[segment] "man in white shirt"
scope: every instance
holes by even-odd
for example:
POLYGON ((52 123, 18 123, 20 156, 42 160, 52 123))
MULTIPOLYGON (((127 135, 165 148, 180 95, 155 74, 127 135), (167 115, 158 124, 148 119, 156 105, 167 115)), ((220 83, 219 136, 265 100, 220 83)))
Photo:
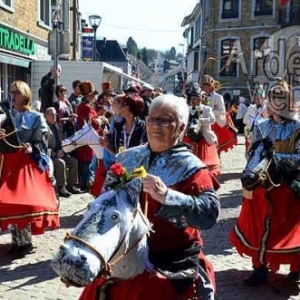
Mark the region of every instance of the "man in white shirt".
POLYGON ((226 109, 224 100, 222 95, 219 94, 215 92, 215 81, 212 77, 208 75, 204 75, 203 82, 203 88, 208 97, 209 102, 208 103, 208 104, 212 109, 216 118, 216 122, 220 127, 224 127, 226 124, 226 109))
POLYGON ((203 88, 208 97, 208 104, 212 109, 216 119, 216 123, 212 125, 212 130, 216 133, 218 141, 218 152, 219 154, 224 151, 227 151, 237 145, 237 141, 236 132, 232 121, 229 114, 227 116, 226 110, 225 103, 222 95, 216 93, 215 89, 217 84, 213 77, 209 75, 203 75, 203 88))

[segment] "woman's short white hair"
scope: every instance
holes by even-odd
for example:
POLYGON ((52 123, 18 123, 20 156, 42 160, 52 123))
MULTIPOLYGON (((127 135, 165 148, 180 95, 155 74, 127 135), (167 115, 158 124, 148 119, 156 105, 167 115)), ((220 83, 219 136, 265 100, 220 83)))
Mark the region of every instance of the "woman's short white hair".
POLYGON ((179 122, 185 124, 185 127, 188 123, 189 115, 189 108, 188 106, 185 98, 176 96, 172 94, 163 94, 153 99, 150 108, 150 110, 155 107, 164 106, 168 106, 172 109, 172 113, 174 113, 177 118, 179 122))

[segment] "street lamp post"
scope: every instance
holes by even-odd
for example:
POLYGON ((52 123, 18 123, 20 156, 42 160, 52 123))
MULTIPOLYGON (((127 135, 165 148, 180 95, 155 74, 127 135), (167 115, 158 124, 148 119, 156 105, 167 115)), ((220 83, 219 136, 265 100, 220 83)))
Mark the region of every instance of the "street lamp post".
POLYGON ((97 60, 96 49, 96 36, 97 30, 101 22, 102 18, 98 15, 90 15, 89 18, 89 22, 92 28, 93 28, 94 36, 93 53, 93 60, 95 61, 97 60))

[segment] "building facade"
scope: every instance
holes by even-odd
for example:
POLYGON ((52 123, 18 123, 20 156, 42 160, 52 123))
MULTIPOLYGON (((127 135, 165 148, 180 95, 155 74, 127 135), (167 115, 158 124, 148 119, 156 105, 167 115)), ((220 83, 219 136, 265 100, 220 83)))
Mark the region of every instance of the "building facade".
MULTIPOLYGON (((267 85, 277 77, 282 76, 286 78, 288 61, 286 56, 293 47, 293 54, 300 51, 296 49, 300 44, 299 39, 295 42, 291 41, 300 33, 298 25, 300 24, 300 0, 291 1, 271 0, 214 0, 208 1, 200 0, 191 14, 183 19, 182 25, 185 29, 185 35, 188 45, 188 60, 187 65, 188 81, 201 82, 202 74, 210 74, 221 83, 221 93, 228 98, 234 99, 241 95, 248 97, 253 86, 258 83, 267 85)), ((290 83, 296 82, 299 78, 288 78, 290 83)))
POLYGON ((64 40, 65 46, 69 51, 65 58, 70 59, 78 59, 78 54, 80 46, 78 32, 81 30, 80 25, 80 16, 78 12, 78 0, 14 0, 0 0, 0 95, 0 99, 6 99, 9 95, 10 84, 15 80, 24 80, 31 86, 31 63, 35 60, 51 60, 48 49, 49 32, 52 32, 52 20, 54 12, 59 10, 60 18, 62 19, 61 28, 66 34, 67 38, 64 40))

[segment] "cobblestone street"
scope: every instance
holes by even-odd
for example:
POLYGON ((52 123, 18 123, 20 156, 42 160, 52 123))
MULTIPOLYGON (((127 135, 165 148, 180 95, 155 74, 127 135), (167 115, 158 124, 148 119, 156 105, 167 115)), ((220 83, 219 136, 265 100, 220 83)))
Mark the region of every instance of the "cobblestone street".
MULTIPOLYGON (((241 280, 250 274, 251 266, 251 259, 240 257, 230 244, 228 238, 228 232, 233 226, 240 211, 241 199, 241 187, 239 179, 240 173, 245 163, 243 138, 239 136, 239 145, 229 152, 222 155, 223 174, 220 178, 221 186, 219 191, 222 208, 221 216, 218 223, 213 229, 203 233, 205 244, 204 252, 213 264, 215 269, 219 300, 237 300, 256 299, 254 300, 300 299, 298 285, 289 283, 286 279, 288 268, 282 268, 279 273, 270 275, 270 285, 254 289, 243 287, 241 280)), ((6 233, 0 235, 0 299, 10 300, 27 299, 42 299, 61 300, 78 299, 82 289, 65 287, 49 266, 50 260, 57 251, 59 246, 67 232, 71 230, 81 219, 82 213, 74 215, 76 211, 83 209, 92 198, 87 194, 83 194, 61 199, 61 228, 41 236, 33 236, 33 242, 36 247, 35 252, 22 259, 15 259, 7 253, 9 248, 10 235, 6 233)))

